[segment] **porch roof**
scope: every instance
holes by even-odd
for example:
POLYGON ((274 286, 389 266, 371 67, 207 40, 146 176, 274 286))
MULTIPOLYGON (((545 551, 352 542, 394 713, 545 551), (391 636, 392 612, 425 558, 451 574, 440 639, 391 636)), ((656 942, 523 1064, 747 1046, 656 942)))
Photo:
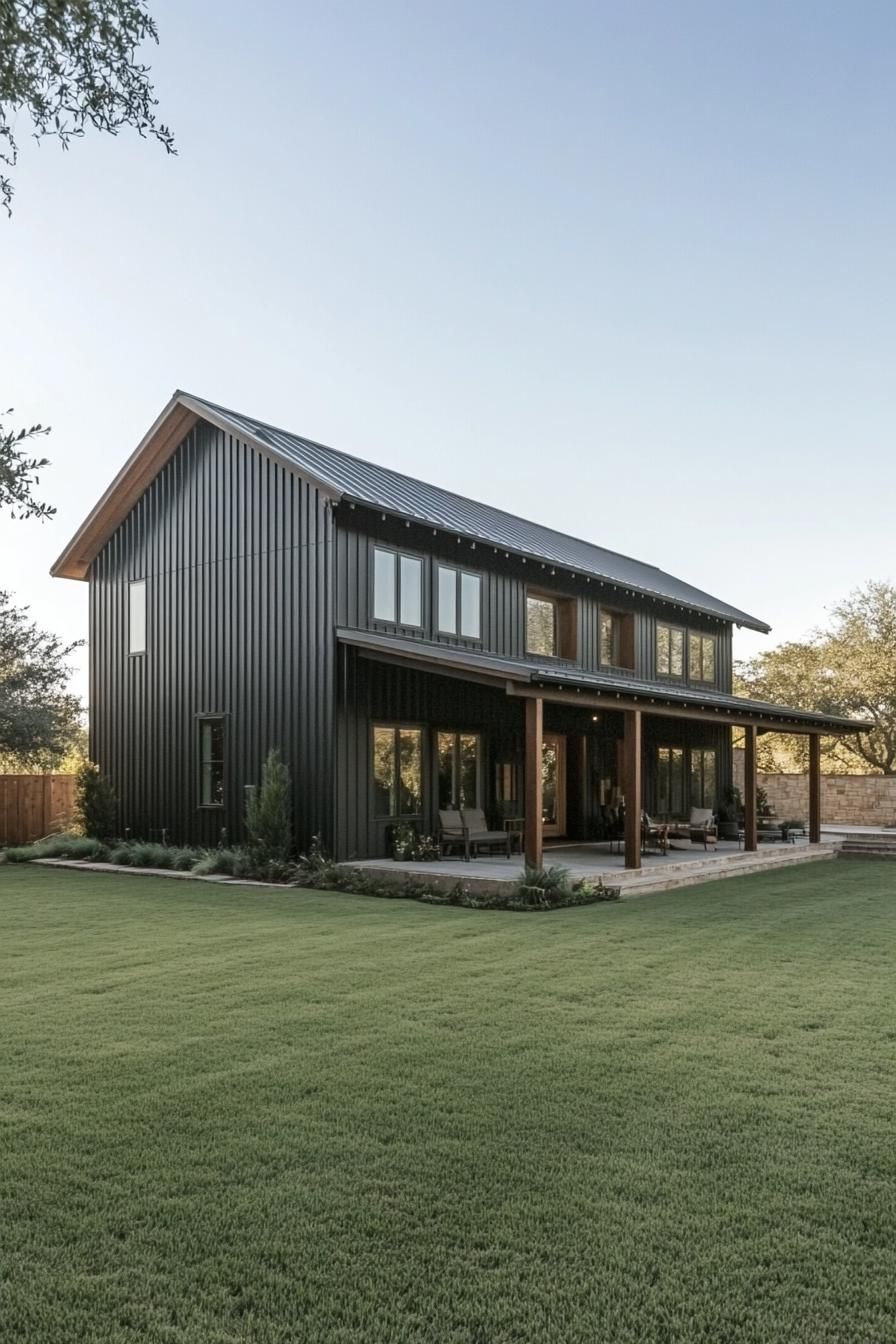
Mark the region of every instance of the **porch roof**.
POLYGON ((506 658, 472 650, 362 630, 339 628, 336 637, 342 644, 358 648, 364 656, 452 676, 471 676, 503 687, 508 695, 528 696, 541 695, 546 700, 609 709, 638 708, 650 715, 696 719, 793 733, 819 731, 831 736, 869 730, 874 726, 870 722, 752 700, 714 690, 650 683, 625 673, 584 672, 571 665, 547 665, 543 662, 506 658))

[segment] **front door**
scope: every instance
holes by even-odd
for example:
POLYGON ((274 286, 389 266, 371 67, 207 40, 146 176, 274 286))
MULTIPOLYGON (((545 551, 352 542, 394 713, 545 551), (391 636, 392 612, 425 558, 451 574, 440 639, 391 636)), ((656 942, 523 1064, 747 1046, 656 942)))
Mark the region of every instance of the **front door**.
POLYGON ((566 739, 564 735, 546 732, 543 736, 542 760, 543 833, 545 837, 557 837, 566 835, 566 739))

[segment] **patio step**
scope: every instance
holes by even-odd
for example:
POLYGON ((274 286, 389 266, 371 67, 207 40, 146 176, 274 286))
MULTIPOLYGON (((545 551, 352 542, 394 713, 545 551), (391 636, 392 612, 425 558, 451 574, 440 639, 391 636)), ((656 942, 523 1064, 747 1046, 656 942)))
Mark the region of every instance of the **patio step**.
POLYGON ((896 836, 876 835, 848 835, 842 840, 839 851, 840 855, 844 857, 867 857, 896 858, 896 836))
POLYGON ((741 853, 722 858, 712 863, 672 863, 659 868, 614 872, 611 881, 622 888, 622 898, 626 899, 645 894, 651 894, 712 881, 738 877, 808 862, 833 860, 838 852, 834 845, 822 844, 815 846, 789 846, 767 852, 758 851, 754 854, 741 853))

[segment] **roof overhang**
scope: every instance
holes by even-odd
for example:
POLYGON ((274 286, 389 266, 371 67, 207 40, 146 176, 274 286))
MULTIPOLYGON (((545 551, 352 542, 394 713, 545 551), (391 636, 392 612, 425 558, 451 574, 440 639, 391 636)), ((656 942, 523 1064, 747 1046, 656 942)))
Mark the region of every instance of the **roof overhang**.
POLYGON ((614 710, 637 709, 648 715, 697 721, 732 727, 754 727, 761 731, 842 735, 868 731, 874 726, 870 722, 836 717, 694 688, 661 688, 621 677, 582 673, 573 668, 555 669, 460 649, 366 631, 339 628, 337 638, 341 644, 357 648, 363 656, 437 674, 490 684, 511 696, 523 698, 539 697, 545 700, 592 710, 614 710))

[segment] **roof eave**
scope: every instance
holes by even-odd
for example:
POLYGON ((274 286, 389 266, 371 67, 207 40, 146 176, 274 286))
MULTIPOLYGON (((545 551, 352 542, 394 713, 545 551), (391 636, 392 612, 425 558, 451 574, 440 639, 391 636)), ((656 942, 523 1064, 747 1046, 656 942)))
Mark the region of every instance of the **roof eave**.
POLYGON ((339 501, 354 507, 360 507, 403 522, 410 522, 431 530, 435 530, 515 558, 561 569, 572 576, 607 585, 671 606, 686 609, 725 623, 767 634, 771 633, 771 626, 747 613, 734 609, 728 614, 704 605, 688 604, 648 588, 607 575, 548 559, 535 552, 522 550, 511 545, 465 531, 461 528, 445 528, 418 514, 391 509, 364 498, 345 492, 339 501))

